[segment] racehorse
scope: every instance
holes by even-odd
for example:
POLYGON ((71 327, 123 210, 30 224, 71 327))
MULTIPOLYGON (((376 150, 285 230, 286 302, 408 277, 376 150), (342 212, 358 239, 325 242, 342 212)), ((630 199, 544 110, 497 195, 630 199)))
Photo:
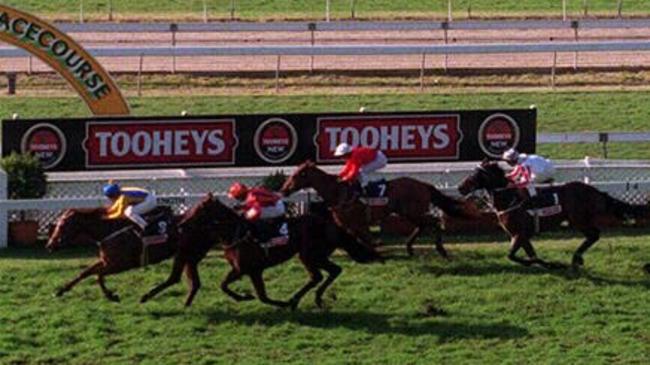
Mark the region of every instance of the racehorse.
POLYGON ((228 286, 243 276, 248 275, 260 300, 264 303, 280 307, 289 307, 296 309, 302 297, 324 279, 320 270, 325 270, 329 275, 316 291, 316 304, 321 308, 323 293, 341 273, 342 269, 328 258, 336 248, 343 248, 355 262, 366 263, 382 259, 376 251, 359 243, 356 239, 325 218, 313 215, 307 215, 289 219, 289 239, 287 244, 265 249, 248 234, 251 229, 250 223, 215 197, 209 194, 178 224, 182 233, 179 242, 179 248, 169 278, 142 297, 141 302, 144 303, 165 289, 179 282, 184 269, 192 287, 185 301, 185 306, 190 306, 201 284, 198 269, 198 265, 213 245, 219 241, 223 244, 224 256, 231 266, 231 270, 221 283, 221 289, 236 301, 254 300, 253 295, 236 293, 228 286), (311 279, 288 301, 274 300, 267 297, 263 275, 265 269, 287 261, 297 253, 311 279))
POLYGON ((109 220, 104 218, 106 211, 104 207, 94 209, 70 209, 64 212, 57 222, 46 246, 47 250, 54 251, 68 244, 81 235, 86 235, 96 242, 99 248, 99 259, 84 270, 75 278, 56 291, 56 296, 61 296, 87 277, 97 274, 97 282, 106 298, 115 302, 119 302, 119 296, 105 286, 105 276, 115 274, 149 264, 154 264, 171 257, 177 249, 174 240, 174 227, 169 227, 170 236, 167 242, 148 246, 143 246, 139 237, 135 232, 130 221, 126 219, 109 220))
POLYGON ((584 233, 585 239, 573 255, 572 264, 574 268, 584 265, 583 255, 600 237, 600 226, 613 221, 621 221, 629 217, 636 218, 644 217, 650 215, 650 207, 643 205, 631 205, 616 199, 589 185, 579 182, 571 182, 561 185, 539 188, 538 196, 551 196, 552 201, 557 199, 555 214, 540 218, 537 224, 535 214, 528 211, 532 208, 522 197, 519 189, 510 187, 504 171, 497 163, 485 160, 476 168, 473 173, 462 181, 458 188, 462 196, 484 188, 489 194, 489 204, 496 213, 501 227, 511 236, 511 245, 508 259, 526 266, 536 264, 548 268, 556 268, 561 266, 538 258, 530 241, 537 231, 560 225, 567 220, 572 228, 584 233), (516 253, 522 247, 529 259, 517 257, 516 253))
MULTIPOLYGON (((388 181, 385 194, 389 202, 384 206, 369 207, 358 200, 346 201, 350 194, 351 187, 349 183, 338 181, 338 177, 327 173, 319 168, 310 160, 301 164, 297 169, 287 180, 280 191, 287 196, 303 188, 314 188, 319 195, 329 207, 335 220, 339 225, 369 244, 372 240, 368 227, 373 223, 386 223, 390 219, 394 219, 396 215, 413 228, 406 242, 406 248, 409 256, 413 255, 413 244, 420 233, 424 230, 431 230, 438 225, 438 220, 429 213, 431 204, 435 205, 451 216, 469 218, 473 217, 465 203, 444 195, 433 186, 415 179, 404 177, 388 181)), ((435 242, 435 248, 441 256, 447 258, 448 254, 443 246, 439 231, 437 230, 438 237, 435 242)))

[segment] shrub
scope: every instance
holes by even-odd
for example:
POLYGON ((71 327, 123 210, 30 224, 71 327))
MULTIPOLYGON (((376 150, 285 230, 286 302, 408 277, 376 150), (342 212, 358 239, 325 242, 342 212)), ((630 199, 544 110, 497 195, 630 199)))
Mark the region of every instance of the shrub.
POLYGON ((0 160, 0 167, 6 172, 8 181, 8 198, 13 199, 35 199, 43 197, 46 193, 47 185, 46 176, 43 168, 38 158, 31 154, 20 154, 13 152, 12 154, 0 160))

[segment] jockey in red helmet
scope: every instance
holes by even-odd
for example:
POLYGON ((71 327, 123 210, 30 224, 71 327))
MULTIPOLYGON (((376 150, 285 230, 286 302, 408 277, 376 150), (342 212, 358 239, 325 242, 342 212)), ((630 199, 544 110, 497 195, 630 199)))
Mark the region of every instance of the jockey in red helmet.
POLYGON ((364 190, 368 183, 368 174, 387 166, 387 158, 380 150, 364 147, 353 147, 346 143, 340 143, 334 152, 334 156, 346 159, 346 163, 340 172, 339 177, 341 181, 352 182, 358 181, 364 190))
POLYGON ((285 213, 285 205, 280 196, 263 187, 248 188, 245 184, 236 182, 229 187, 228 195, 230 198, 235 199, 243 203, 241 207, 244 213, 244 217, 252 222, 260 219, 268 219, 282 217, 285 213))

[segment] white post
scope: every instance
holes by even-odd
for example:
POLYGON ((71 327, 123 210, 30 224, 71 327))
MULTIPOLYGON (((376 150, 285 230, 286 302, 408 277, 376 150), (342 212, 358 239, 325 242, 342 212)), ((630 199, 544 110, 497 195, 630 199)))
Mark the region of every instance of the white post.
POLYGON ((108 19, 109 21, 113 21, 113 0, 109 0, 108 5, 108 10, 109 14, 108 15, 108 19))
POLYGON ((583 14, 585 17, 588 16, 588 0, 583 0, 583 14))
POLYGON ((206 0, 203 0, 203 17, 204 23, 208 23, 208 15, 207 4, 206 0))
POLYGON ((563 21, 566 21, 567 19, 567 5, 566 0, 562 0, 562 7, 563 21))
POLYGON ((617 9, 617 15, 620 19, 622 16, 623 0, 618 0, 617 9))
POLYGON ((7 176, 5 172, 0 169, 0 249, 6 248, 8 245, 8 215, 4 205, 3 201, 7 199, 7 176))
POLYGON ((83 4, 83 0, 80 0, 80 4, 79 21, 80 23, 84 23, 84 19, 83 4))
POLYGON ((447 19, 450 23, 453 20, 452 15, 452 0, 448 0, 448 15, 447 19))
POLYGON ((326 0, 326 22, 330 22, 330 4, 331 0, 326 0))
POLYGON ((231 0, 230 5, 230 20, 234 20, 235 16, 235 0, 231 0))

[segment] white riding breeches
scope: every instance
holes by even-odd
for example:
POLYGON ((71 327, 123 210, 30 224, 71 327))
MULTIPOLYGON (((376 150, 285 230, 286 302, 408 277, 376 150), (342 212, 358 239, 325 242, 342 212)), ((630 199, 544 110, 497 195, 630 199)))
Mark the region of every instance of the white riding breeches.
POLYGON ((267 219, 280 217, 284 215, 286 210, 284 202, 282 200, 278 200, 274 206, 264 207, 261 210, 260 217, 258 218, 263 219, 267 219))
POLYGON ((368 174, 369 174, 386 166, 387 164, 387 158, 383 152, 377 150, 377 155, 375 159, 367 164, 362 166, 359 173, 359 181, 362 187, 366 187, 368 183, 368 174))
POLYGON ((143 229, 145 228, 147 224, 146 220, 141 216, 151 211, 156 208, 157 204, 155 195, 151 193, 146 197, 144 201, 138 204, 127 207, 124 212, 125 216, 137 224, 143 229))

